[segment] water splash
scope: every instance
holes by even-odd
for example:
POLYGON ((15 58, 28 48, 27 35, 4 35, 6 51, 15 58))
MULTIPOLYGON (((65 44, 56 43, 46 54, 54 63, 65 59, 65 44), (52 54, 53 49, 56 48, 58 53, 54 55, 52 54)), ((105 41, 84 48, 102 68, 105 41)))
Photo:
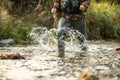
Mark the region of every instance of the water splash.
MULTIPOLYGON (((44 50, 57 50, 57 29, 53 28, 49 30, 45 27, 34 27, 29 35, 34 41, 38 42, 38 47, 39 45, 41 49, 44 50)), ((81 44, 84 45, 86 45, 87 40, 86 39, 82 33, 78 32, 79 31, 70 30, 69 33, 69 38, 66 38, 68 39, 64 41, 65 43, 65 50, 71 52, 76 51, 78 51, 76 52, 81 51, 81 47, 80 49, 81 46, 77 39, 76 40, 76 36, 78 36, 85 42, 81 44)))
POLYGON ((34 27, 29 35, 34 41, 38 42, 38 47, 39 45, 41 49, 46 50, 51 50, 55 49, 55 46, 54 46, 56 44, 56 40, 55 35, 56 37, 56 31, 57 33, 56 29, 51 29, 49 30, 45 27, 34 27), (54 44, 54 45, 53 45, 53 44, 54 44))

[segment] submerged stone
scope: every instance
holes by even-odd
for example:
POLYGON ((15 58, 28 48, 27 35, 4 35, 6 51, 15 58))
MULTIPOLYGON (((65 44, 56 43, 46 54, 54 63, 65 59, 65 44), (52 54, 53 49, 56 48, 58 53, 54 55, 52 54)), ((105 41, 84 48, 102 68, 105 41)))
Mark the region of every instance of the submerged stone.
POLYGON ((0 41, 0 45, 4 46, 7 45, 11 45, 15 43, 16 42, 12 39, 3 39, 1 40, 0 41))

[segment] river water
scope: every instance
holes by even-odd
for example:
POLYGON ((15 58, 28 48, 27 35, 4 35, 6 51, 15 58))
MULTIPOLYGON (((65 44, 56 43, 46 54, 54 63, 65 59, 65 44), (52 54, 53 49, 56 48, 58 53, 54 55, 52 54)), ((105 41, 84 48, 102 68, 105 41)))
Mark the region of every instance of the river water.
POLYGON ((45 28, 44 29, 42 28, 37 29, 35 28, 30 34, 35 41, 39 43, 35 45, 21 46, 17 46, 11 47, 13 46, 4 47, 0 47, 0 53, 19 53, 25 57, 25 61, 24 59, 18 60, 0 60, 0 80, 62 80, 60 79, 67 80, 80 80, 79 77, 84 71, 89 71, 96 75, 101 79, 99 80, 120 80, 120 51, 116 51, 115 48, 120 47, 120 43, 109 41, 86 41, 87 47, 88 45, 88 50, 85 52, 80 50, 78 46, 75 44, 73 45, 71 38, 69 41, 71 42, 66 42, 66 47, 65 58, 61 58, 57 57, 58 53, 57 52, 57 46, 56 39, 53 35, 57 34, 56 33, 54 29, 50 31, 45 28))

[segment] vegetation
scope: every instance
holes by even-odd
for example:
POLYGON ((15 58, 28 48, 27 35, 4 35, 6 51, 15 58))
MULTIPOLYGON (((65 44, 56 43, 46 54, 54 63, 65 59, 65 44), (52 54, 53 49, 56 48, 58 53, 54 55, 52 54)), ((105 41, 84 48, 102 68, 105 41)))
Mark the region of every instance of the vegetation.
POLYGON ((21 20, 17 21, 17 24, 16 21, 12 18, 14 17, 9 17, 5 23, 0 23, 0 39, 6 39, 10 38, 14 39, 16 43, 21 43, 25 42, 30 41, 30 37, 29 39, 28 34, 29 33, 31 29, 31 28, 27 26, 29 25, 24 24, 21 20))
POLYGON ((96 2, 109 2, 111 5, 115 3, 118 4, 120 4, 120 0, 96 0, 96 2))
MULTIPOLYGON (((30 25, 43 25, 49 27, 47 28, 51 28, 51 26, 53 26, 53 18, 51 12, 50 14, 50 10, 52 7, 53 0, 0 0, 0 39, 8 38, 12 38, 13 39, 18 43, 23 42, 21 41, 26 41, 31 40, 27 36, 32 26, 30 25)), ((86 14, 87 26, 87 32, 90 40, 91 39, 120 39, 120 14, 119 7, 120 9, 119 3, 120 5, 120 0, 91 0, 91 4, 86 14)))
POLYGON ((119 18, 120 20, 120 15, 119 6, 114 4, 112 5, 111 5, 107 2, 102 2, 98 3, 94 2, 91 2, 91 7, 90 5, 89 11, 88 9, 86 16, 87 14, 88 31, 89 37, 93 39, 94 38, 100 39, 103 38, 103 39, 110 38, 120 38, 120 32, 119 34, 120 28, 120 23, 119 18))
POLYGON ((8 11, 6 9, 2 8, 0 8, 0 39, 6 39, 10 38, 14 39, 16 43, 19 43, 24 41, 28 41, 29 40, 29 36, 28 38, 27 36, 30 31, 31 27, 29 27, 29 25, 24 23, 22 20, 23 19, 17 19, 17 17, 16 16, 8 15, 8 11))

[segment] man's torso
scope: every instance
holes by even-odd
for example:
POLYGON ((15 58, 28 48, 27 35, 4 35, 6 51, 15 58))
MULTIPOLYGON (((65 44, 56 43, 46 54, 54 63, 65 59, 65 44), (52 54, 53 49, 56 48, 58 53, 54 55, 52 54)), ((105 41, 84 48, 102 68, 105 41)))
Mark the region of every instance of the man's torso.
POLYGON ((79 10, 80 4, 80 0, 61 0, 60 5, 61 12, 70 13, 71 13, 75 14, 80 13, 80 8, 79 10))

